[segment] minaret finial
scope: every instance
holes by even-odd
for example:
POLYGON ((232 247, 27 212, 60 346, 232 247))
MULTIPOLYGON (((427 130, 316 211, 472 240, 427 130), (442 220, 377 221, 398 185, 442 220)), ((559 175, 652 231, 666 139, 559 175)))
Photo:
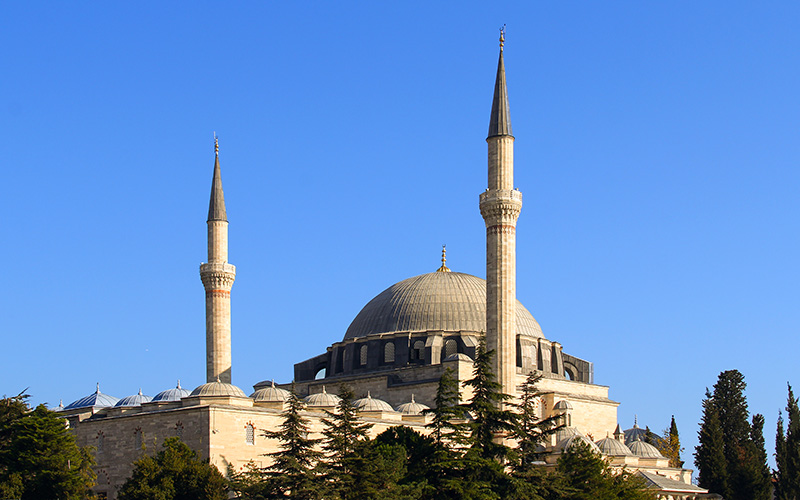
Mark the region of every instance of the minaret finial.
POLYGON ((451 271, 446 265, 446 245, 442 245, 441 267, 436 271, 439 272, 451 272, 451 271))
MULTIPOLYGON (((215 153, 216 156, 218 156, 219 152, 218 137, 216 134, 216 132, 214 132, 215 153)), ((502 43, 501 46, 502 48, 502 43)))
POLYGON ((501 52, 503 51, 505 38, 505 30, 506 24, 504 24, 500 29, 500 36, 499 40, 500 44, 500 48, 501 52))

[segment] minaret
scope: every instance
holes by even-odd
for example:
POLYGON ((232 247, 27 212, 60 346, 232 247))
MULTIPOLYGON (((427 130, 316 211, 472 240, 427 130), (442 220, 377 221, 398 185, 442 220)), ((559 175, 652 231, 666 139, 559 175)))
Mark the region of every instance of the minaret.
POLYGON ((224 200, 220 169, 218 140, 215 135, 215 160, 209 208, 207 224, 208 228, 208 262, 200 265, 200 275, 205 289, 206 303, 206 334, 207 382, 214 382, 218 380, 225 383, 231 383, 231 332, 230 293, 235 277, 235 266, 228 263, 228 223, 224 200))
POLYGON ((503 55, 504 32, 501 28, 499 58, 487 141, 488 145, 488 188, 480 197, 480 210, 486 224, 487 300, 487 310, 486 341, 488 350, 494 350, 493 368, 503 393, 516 396, 516 234, 516 223, 522 207, 522 194, 514 188, 513 173, 513 154, 514 138, 512 134, 503 55))

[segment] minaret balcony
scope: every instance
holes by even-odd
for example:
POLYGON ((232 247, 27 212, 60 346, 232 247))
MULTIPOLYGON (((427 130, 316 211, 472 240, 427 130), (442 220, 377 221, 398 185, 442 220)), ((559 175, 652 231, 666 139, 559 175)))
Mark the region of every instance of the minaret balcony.
POLYGON ((522 203, 522 192, 516 190, 488 190, 480 194, 479 200, 480 210, 483 217, 488 223, 490 220, 494 222, 516 222, 521 211, 522 203))

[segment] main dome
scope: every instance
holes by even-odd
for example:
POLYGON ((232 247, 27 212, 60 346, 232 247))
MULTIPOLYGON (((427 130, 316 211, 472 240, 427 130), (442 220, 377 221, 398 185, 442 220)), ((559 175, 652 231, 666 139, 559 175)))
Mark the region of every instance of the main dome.
MULTIPOLYGON (((483 332, 486 328, 486 281, 473 275, 455 272, 434 272, 413 277, 392 285, 374 298, 360 311, 346 331, 345 340, 383 333, 436 331, 459 332, 483 332)), ((516 319, 518 334, 535 338, 544 338, 539 324, 522 304, 517 300, 516 319)))

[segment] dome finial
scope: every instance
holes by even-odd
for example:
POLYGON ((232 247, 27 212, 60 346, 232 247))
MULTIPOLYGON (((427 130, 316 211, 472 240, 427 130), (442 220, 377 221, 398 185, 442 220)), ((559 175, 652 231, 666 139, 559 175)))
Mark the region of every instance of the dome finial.
POLYGON ((634 428, 638 428, 638 415, 635 414, 634 419, 634 428))
POLYGON ((275 383, 273 378, 271 382, 271 387, 274 388, 275 388, 275 383))
POLYGON ((412 392, 411 399, 411 403, 415 403, 415 397, 413 393, 412 392))
POLYGON ((219 375, 217 375, 216 379, 216 383, 221 383, 219 375))
POLYGON ((441 267, 436 271, 439 272, 451 272, 451 271, 446 265, 446 245, 442 245, 441 267))
MULTIPOLYGON (((217 157, 219 152, 218 137, 216 136, 216 132, 214 132, 215 153, 215 154, 217 157)), ((502 43, 501 46, 502 48, 502 43)))
POLYGON ((180 379, 177 380, 177 384, 176 388, 179 389, 183 389, 181 388, 180 379))
POLYGON ((98 381, 96 384, 96 394, 100 394, 99 383, 98 381))
POLYGON ((500 44, 500 49, 502 53, 504 46, 504 39, 506 23, 500 29, 500 36, 499 40, 500 44))

